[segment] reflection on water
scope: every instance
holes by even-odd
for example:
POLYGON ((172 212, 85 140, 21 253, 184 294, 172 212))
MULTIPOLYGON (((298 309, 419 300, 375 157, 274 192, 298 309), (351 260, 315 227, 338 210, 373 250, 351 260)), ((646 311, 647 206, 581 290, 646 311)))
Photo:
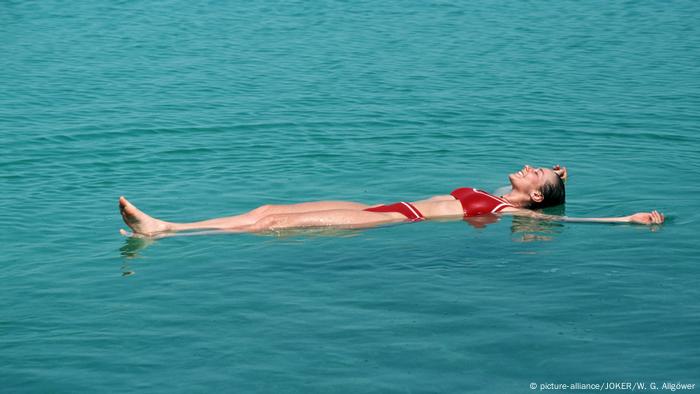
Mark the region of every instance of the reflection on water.
POLYGON ((120 254, 124 260, 138 258, 141 251, 147 248, 153 244, 156 240, 149 238, 129 237, 125 239, 124 245, 120 249, 120 254))
POLYGON ((135 274, 135 271, 133 271, 129 269, 128 264, 124 264, 122 267, 121 272, 122 270, 122 276, 130 276, 135 274))
MULTIPOLYGON (((564 227, 563 223, 543 220, 524 216, 516 216, 512 216, 511 232, 514 236, 512 239, 517 242, 551 241, 556 236, 562 233, 564 227)), ((565 204, 560 206, 549 208, 542 212, 550 215, 565 216, 565 204)))
MULTIPOLYGON (((132 236, 126 237, 124 243, 119 250, 123 261, 122 272, 124 276, 132 275, 134 272, 129 270, 127 261, 141 257, 140 253, 147 248, 155 244, 157 240, 165 238, 175 237, 229 234, 239 234, 241 232, 221 230, 205 230, 201 231, 189 231, 174 233, 162 234, 155 238, 136 236, 132 236)), ((364 229, 350 229, 325 227, 323 228, 313 228, 291 229, 277 230, 252 234, 254 235, 270 237, 283 240, 296 239, 302 241, 307 238, 333 237, 342 238, 356 237, 361 234, 364 229)))
POLYGON ((154 239, 134 237, 128 237, 120 248, 120 254, 122 258, 121 272, 121 276, 130 276, 136 273, 131 269, 129 264, 130 260, 135 259, 140 257, 140 252, 156 242, 154 239))
POLYGON ((335 237, 340 238, 346 238, 355 237, 361 235, 363 231, 369 230, 368 228, 362 229, 334 228, 335 227, 316 227, 312 228, 307 228, 287 229, 273 230, 261 233, 259 235, 273 236, 280 239, 285 239, 301 237, 308 238, 335 237))
POLYGON ((488 225, 495 223, 500 219, 500 215, 492 214, 487 214, 478 216, 471 217, 467 217, 462 220, 468 223, 472 226, 479 229, 484 228, 488 225))

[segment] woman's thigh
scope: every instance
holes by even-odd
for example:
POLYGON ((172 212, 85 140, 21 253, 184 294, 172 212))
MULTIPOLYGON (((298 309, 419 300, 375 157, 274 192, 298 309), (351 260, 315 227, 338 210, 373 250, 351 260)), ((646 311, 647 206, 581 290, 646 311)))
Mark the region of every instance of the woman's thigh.
POLYGON ((362 211, 362 210, 370 207, 370 205, 355 202, 345 201, 318 201, 316 202, 308 202, 286 205, 266 205, 264 211, 265 216, 276 214, 289 214, 321 211, 334 210, 353 210, 362 211))
POLYGON ((259 220, 253 227, 253 231, 260 231, 291 228, 316 227, 355 228, 371 227, 382 224, 403 221, 406 219, 403 215, 391 212, 370 212, 359 210, 337 209, 317 211, 283 214, 274 214, 266 216, 259 220))

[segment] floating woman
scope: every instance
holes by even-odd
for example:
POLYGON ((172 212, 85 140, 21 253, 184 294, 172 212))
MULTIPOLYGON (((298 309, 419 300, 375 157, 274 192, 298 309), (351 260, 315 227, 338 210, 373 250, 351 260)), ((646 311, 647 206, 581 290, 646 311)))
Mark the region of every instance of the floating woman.
POLYGON ((579 222, 659 224, 664 222, 664 215, 656 211, 636 213, 628 216, 597 218, 576 218, 543 214, 535 210, 565 203, 565 182, 567 175, 566 168, 557 165, 552 168, 535 168, 525 165, 522 169, 508 176, 511 186, 510 191, 501 196, 496 196, 477 189, 464 187, 456 189, 449 195, 438 195, 425 200, 372 206, 356 202, 336 201, 309 202, 289 205, 264 205, 243 214, 187 223, 168 222, 154 218, 141 211, 122 196, 119 200, 120 211, 124 221, 132 230, 133 234, 120 230, 123 235, 158 238, 168 236, 180 231, 197 230, 218 230, 236 232, 261 232, 287 229, 317 227, 348 228, 367 228, 389 223, 408 222, 459 217, 471 217, 490 214, 510 214, 551 221, 579 222))

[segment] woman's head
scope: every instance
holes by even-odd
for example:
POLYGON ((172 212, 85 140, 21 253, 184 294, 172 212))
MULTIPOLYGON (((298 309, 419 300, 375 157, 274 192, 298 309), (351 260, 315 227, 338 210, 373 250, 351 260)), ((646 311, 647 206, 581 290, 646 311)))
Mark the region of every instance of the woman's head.
POLYGON ((532 209, 539 209, 562 204, 565 202, 565 189, 563 181, 555 171, 547 168, 533 168, 526 164, 520 171, 509 175, 509 179, 512 186, 513 192, 523 196, 524 207, 532 209))

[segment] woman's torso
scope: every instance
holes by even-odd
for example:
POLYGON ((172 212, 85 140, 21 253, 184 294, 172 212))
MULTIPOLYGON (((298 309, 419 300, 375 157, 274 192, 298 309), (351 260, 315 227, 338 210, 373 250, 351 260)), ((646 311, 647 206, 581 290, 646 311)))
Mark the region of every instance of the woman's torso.
POLYGON ((413 202, 414 206, 427 218, 451 217, 460 216, 475 216, 492 213, 497 213, 512 207, 507 201, 477 189, 469 188, 460 188, 454 190, 451 195, 445 195, 435 196, 429 199, 413 202))
POLYGON ((447 197, 447 198, 438 200, 431 198, 432 199, 418 201, 411 203, 427 218, 463 216, 463 213, 460 201, 449 195, 445 196, 435 196, 434 198, 439 197, 447 197))

